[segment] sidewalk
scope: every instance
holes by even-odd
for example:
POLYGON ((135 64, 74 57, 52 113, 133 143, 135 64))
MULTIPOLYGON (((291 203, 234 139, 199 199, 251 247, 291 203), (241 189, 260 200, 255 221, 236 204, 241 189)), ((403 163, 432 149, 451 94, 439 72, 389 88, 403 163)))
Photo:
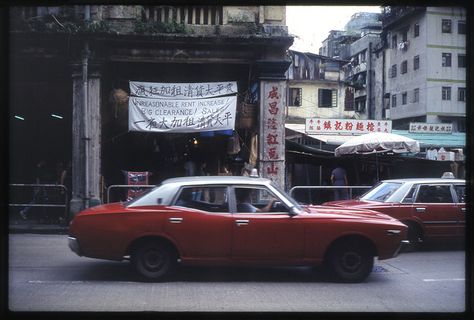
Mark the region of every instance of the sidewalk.
POLYGON ((49 234, 68 234, 68 225, 62 224, 53 224, 39 223, 35 221, 29 220, 15 220, 9 220, 9 233, 26 233, 49 234))

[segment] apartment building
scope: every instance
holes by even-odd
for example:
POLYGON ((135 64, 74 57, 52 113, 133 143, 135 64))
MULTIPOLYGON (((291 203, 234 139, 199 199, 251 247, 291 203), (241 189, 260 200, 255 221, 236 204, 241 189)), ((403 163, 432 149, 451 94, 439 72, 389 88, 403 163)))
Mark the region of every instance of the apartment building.
POLYGON ((464 132, 466 127, 465 121, 466 111, 466 64, 466 9, 457 7, 385 7, 383 14, 383 39, 385 43, 385 54, 384 71, 385 75, 384 106, 388 118, 392 119, 394 129, 407 130, 411 121, 433 124, 444 123, 452 124, 452 131, 464 132))

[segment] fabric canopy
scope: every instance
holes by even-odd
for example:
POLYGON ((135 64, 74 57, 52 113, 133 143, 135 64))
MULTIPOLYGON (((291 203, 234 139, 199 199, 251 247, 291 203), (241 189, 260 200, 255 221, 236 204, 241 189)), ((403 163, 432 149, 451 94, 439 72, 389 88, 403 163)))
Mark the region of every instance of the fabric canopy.
POLYGON ((391 151, 397 153, 404 153, 408 152, 412 153, 416 153, 420 151, 419 142, 415 140, 396 134, 377 132, 373 132, 352 138, 335 149, 335 156, 339 156, 347 154, 364 154, 384 152, 391 151))

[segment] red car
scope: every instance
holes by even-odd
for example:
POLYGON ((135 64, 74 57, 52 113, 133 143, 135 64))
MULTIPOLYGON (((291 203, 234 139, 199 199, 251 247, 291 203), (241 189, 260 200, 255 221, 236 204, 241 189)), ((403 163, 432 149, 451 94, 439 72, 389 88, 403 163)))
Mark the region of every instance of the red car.
POLYGON ((463 239, 465 235, 465 180, 444 178, 414 178, 412 179, 396 179, 382 181, 358 199, 354 200, 333 201, 324 203, 326 205, 345 208, 370 209, 389 215, 408 225, 408 239, 412 244, 426 240, 456 240, 463 239))
POLYGON ((127 203, 113 203, 90 208, 76 215, 70 225, 69 247, 80 256, 114 260, 130 259, 138 274, 149 280, 160 280, 169 273, 178 262, 184 265, 233 265, 312 266, 324 263, 343 281, 351 282, 362 281, 371 273, 375 255, 380 260, 395 257, 407 235, 407 226, 384 214, 368 210, 334 208, 321 206, 302 207, 267 179, 247 177, 208 176, 169 179, 142 196, 127 203))

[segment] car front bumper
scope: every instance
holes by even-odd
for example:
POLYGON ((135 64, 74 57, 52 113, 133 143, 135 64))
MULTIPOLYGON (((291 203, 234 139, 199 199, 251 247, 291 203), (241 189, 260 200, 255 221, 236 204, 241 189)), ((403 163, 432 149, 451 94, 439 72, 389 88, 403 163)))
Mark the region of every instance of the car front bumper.
POLYGON ((68 236, 68 244, 69 248, 79 256, 83 256, 82 255, 80 247, 78 240, 74 237, 70 236, 68 236))

